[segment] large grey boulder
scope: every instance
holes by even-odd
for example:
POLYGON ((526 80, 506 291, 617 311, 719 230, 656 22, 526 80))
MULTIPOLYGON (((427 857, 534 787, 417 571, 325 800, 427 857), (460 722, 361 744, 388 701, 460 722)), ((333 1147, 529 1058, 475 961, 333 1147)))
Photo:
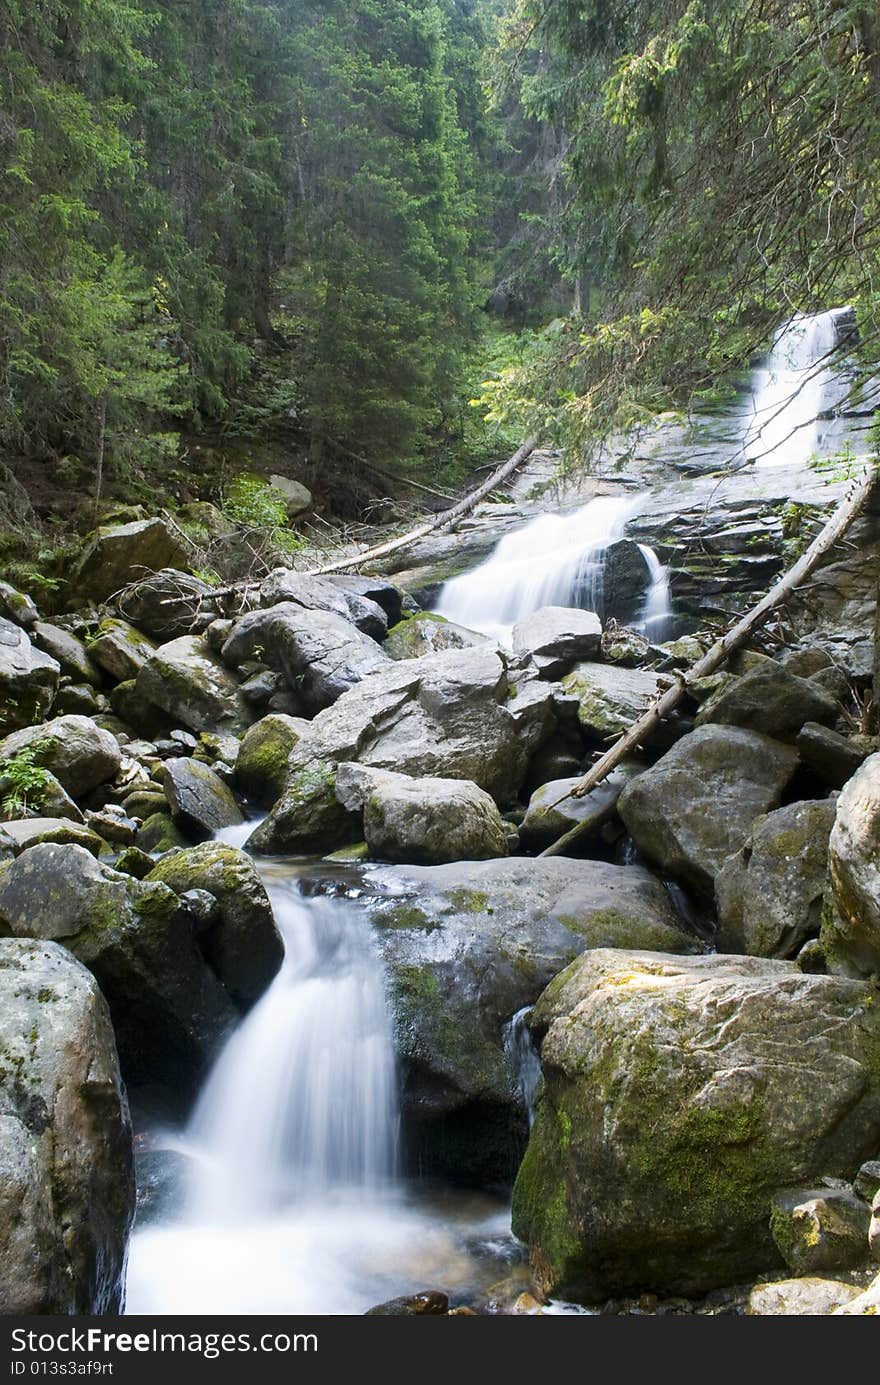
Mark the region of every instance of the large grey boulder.
POLYGON ((775 661, 766 660, 725 685, 718 694, 702 705, 696 719, 696 725, 717 724, 736 726, 757 731, 784 741, 794 740, 806 722, 833 725, 840 711, 837 701, 813 682, 797 676, 775 661))
POLYGON ((796 742, 802 762, 811 770, 831 789, 841 789, 856 772, 867 757, 867 750, 832 729, 813 723, 806 723, 798 734, 796 742))
POLYGON ((212 587, 201 579, 172 567, 164 567, 159 571, 143 577, 125 590, 116 601, 116 608, 126 620, 155 639, 166 642, 180 636, 203 633, 220 613, 212 587))
POLYGON ((158 517, 120 525, 103 526, 93 533, 71 579, 71 587, 76 600, 105 601, 130 583, 160 569, 186 567, 187 553, 169 525, 158 517))
POLYGON ((578 718, 582 727, 592 737, 602 740, 615 738, 624 733, 646 710, 659 693, 661 685, 656 675, 642 670, 626 668, 619 665, 592 663, 580 663, 562 679, 562 686, 566 693, 577 697, 579 704, 578 718))
POLYGON ((375 641, 362 633, 347 619, 331 611, 309 610, 292 602, 285 602, 265 610, 249 613, 236 622, 222 650, 222 657, 229 666, 236 667, 257 654, 282 673, 295 700, 306 714, 313 714, 326 708, 366 677, 381 670, 388 662, 387 656, 375 641))
POLYGON ((17 856, 23 851, 43 842, 67 843, 82 846, 97 857, 106 846, 102 838, 85 826, 65 818, 31 817, 0 822, 0 846, 8 846, 12 854, 17 856))
POLYGON ((260 604, 264 607, 271 607, 284 603, 293 603, 304 609, 321 612, 331 612, 350 622, 363 633, 376 639, 383 639, 388 627, 388 616, 383 608, 375 600, 349 587, 341 587, 329 578, 298 573, 288 569, 280 568, 270 573, 262 582, 260 588, 260 604))
POLYGON ((12 759, 26 748, 34 753, 35 763, 49 770, 73 799, 82 797, 93 789, 113 779, 121 767, 122 755, 119 744, 111 733, 101 728, 90 718, 79 715, 67 715, 14 732, 0 741, 0 774, 4 762, 12 759))
POLYGON ((174 722, 195 731, 226 731, 237 735, 251 723, 252 716, 232 674, 212 652, 204 639, 197 636, 182 636, 162 645, 150 656, 137 675, 135 689, 138 697, 160 710, 174 722))
POLYGON ((193 919, 184 903, 165 884, 140 882, 101 864, 79 845, 38 844, 0 868, 0 934, 60 942, 94 974, 110 1006, 123 1070, 128 1082, 166 1082, 189 1089, 196 1083, 237 1015, 228 994, 198 948, 193 919))
POLYGON ((355 764, 341 765, 336 778, 336 795, 347 810, 362 813, 365 838, 372 858, 393 862, 432 865, 461 860, 474 861, 507 856, 507 831, 494 800, 473 782, 433 777, 417 778, 355 764))
POLYGON ((29 635, 35 645, 59 664, 61 671, 75 682, 100 687, 101 676, 91 659, 83 641, 69 631, 48 622, 38 621, 29 629, 29 635))
POLYGON ((828 869, 828 839, 834 822, 836 805, 830 799, 794 803, 756 820, 741 850, 729 858, 716 877, 716 900, 718 915, 718 951, 780 958, 793 957, 807 939, 818 936, 828 869))
POLYGON ((163 787, 173 821, 178 828, 195 841, 207 839, 223 828, 240 825, 245 818, 230 789, 208 765, 193 758, 179 758, 167 761, 163 769, 163 787))
POLYGON ((833 967, 867 975, 880 970, 880 829, 880 753, 870 756, 841 792, 829 845, 829 866, 836 909, 825 910, 821 936, 826 955, 833 967))
POLYGON ((271 903, 252 861, 244 852, 219 842, 207 842, 193 848, 171 853, 156 864, 146 879, 165 883, 180 896, 191 890, 204 890, 218 902, 218 917, 199 938, 200 948, 236 1003, 246 1008, 263 994, 280 968, 284 953, 284 945, 275 923, 271 903))
POLYGON ((704 896, 713 897, 715 878, 728 857, 741 849, 755 819, 775 807, 797 768, 798 758, 794 749, 752 731, 731 727, 712 725, 699 728, 678 742, 652 767, 625 787, 618 802, 618 812, 641 851, 664 871, 704 896))
POLYGON ((126 620, 109 618, 100 623, 96 637, 89 646, 89 654, 93 662, 116 682, 122 682, 134 679, 156 648, 154 643, 126 620))
POLYGON ((552 696, 547 684, 513 697, 502 657, 490 648, 447 651, 418 660, 391 662, 380 672, 365 680, 316 717, 291 753, 286 790, 249 845, 263 853, 333 849, 356 837, 357 820, 338 803, 334 788, 338 764, 352 761, 417 777, 432 776, 471 780, 503 805, 513 800, 524 778, 531 756, 553 729, 552 696))
POLYGON ((548 987, 532 1013, 531 1030, 540 1041, 543 1080, 529 1145, 515 1185, 512 1229, 528 1242, 537 1283, 543 1291, 589 1302, 646 1289, 696 1294, 766 1272, 781 1261, 769 1228, 769 1201, 777 1189, 829 1176, 849 1179, 880 1139, 880 1014, 871 985, 843 978, 802 974, 794 963, 726 956, 676 958, 648 952, 596 951, 583 954, 548 987))
POLYGON ((272 473, 269 478, 269 484, 272 489, 278 491, 283 498, 288 518, 294 518, 306 512, 313 504, 312 494, 307 487, 300 482, 292 478, 272 473))
POLYGON ((520 843, 527 850, 538 851, 551 844, 573 827, 583 825, 584 839, 596 833, 615 812, 617 802, 626 784, 645 768, 637 762, 629 761, 624 763, 588 794, 582 797, 575 797, 572 791, 580 781, 580 776, 552 780, 544 784, 531 795, 525 817, 519 829, 520 843))
POLYGON ((0 939, 0 1264, 0 1313, 7 1315, 103 1315, 120 1313, 123 1304, 125 1255, 135 1196, 130 1121, 107 1006, 93 977, 64 949, 53 942, 0 939))
POLYGON ((806 1276, 757 1284, 750 1292, 747 1311, 749 1316, 796 1316, 800 1315, 821 1316, 828 1315, 859 1297, 860 1289, 855 1285, 839 1280, 814 1276, 806 1276))
POLYGON ((4 581, 0 581, 0 617, 26 629, 32 628, 40 618, 38 610, 31 597, 19 591, 10 584, 4 581))
POLYGON ((25 630, 4 618, 0 618, 0 733, 6 733, 42 720, 48 711, 56 693, 60 676, 60 666, 57 661, 34 646, 25 630))
POLYGON ((250 727, 242 739, 235 764, 236 783, 241 793, 257 807, 270 808, 280 798, 288 779, 290 754, 310 727, 307 720, 282 713, 270 713, 250 727))
POLYGON ((359 596, 379 605, 386 615, 388 626, 392 626, 400 620, 405 606, 414 610, 414 602, 400 587, 381 575, 367 576, 347 574, 331 574, 327 579, 333 586, 347 594, 359 596))
POLYGON ((509 1179, 515 1171, 526 1119, 515 1071, 505 1045, 506 1027, 517 1012, 534 1002, 548 981, 585 948, 648 946, 672 952, 698 951, 701 943, 680 924, 661 885, 643 869, 559 857, 533 860, 514 858, 426 867, 381 867, 366 876, 366 887, 377 892, 369 908, 388 970, 403 1077, 403 1106, 410 1144, 422 1168, 468 1178, 509 1179))
POLYGON ((548 606, 534 612, 515 624, 512 633, 512 646, 514 653, 530 655, 539 668, 543 677, 558 678, 580 660, 585 660, 600 654, 603 627, 596 613, 579 609, 548 606))

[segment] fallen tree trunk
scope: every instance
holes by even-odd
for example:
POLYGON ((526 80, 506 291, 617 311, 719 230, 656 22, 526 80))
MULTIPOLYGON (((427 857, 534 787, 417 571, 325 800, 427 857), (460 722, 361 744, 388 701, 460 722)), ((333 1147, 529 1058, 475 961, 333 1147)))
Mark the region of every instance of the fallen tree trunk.
POLYGON ((452 508, 443 512, 424 524, 397 538, 345 558, 312 570, 307 575, 319 576, 342 571, 368 563, 396 552, 433 533, 440 532, 471 512, 477 504, 511 476, 523 465, 538 445, 538 436, 531 436, 511 457, 495 470, 485 482, 452 508))
MULTIPOLYGON (((682 676, 655 700, 647 710, 557 804, 570 797, 584 797, 600 784, 624 759, 647 741, 663 721, 682 701, 688 690, 688 681, 703 678, 715 672, 731 653, 741 646, 810 574, 822 558, 843 535, 863 508, 878 479, 876 464, 867 467, 835 510, 821 531, 797 561, 762 599, 748 612, 695 664, 686 677, 682 676)), ((562 854, 588 830, 589 824, 576 825, 539 855, 546 857, 562 854)))

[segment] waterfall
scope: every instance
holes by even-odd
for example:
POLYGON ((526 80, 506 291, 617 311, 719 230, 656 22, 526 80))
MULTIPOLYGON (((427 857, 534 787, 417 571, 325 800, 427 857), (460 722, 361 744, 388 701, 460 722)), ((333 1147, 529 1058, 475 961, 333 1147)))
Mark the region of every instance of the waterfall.
POLYGON ((745 458, 762 466, 801 465, 821 447, 825 419, 835 403, 835 384, 839 383, 838 366, 832 354, 840 341, 838 322, 842 309, 812 315, 797 314, 777 329, 765 364, 754 372, 752 384, 752 406, 747 422, 743 444, 745 458))
MULTIPOLYGON (((570 514, 545 513, 501 539, 489 558, 481 565, 444 584, 435 609, 439 615, 508 645, 513 624, 546 605, 597 610, 602 606, 604 557, 610 545, 623 537, 628 520, 636 513, 644 498, 640 496, 600 496, 570 514)), ((651 550, 639 544, 652 576, 643 610, 632 624, 647 631, 652 639, 664 638, 663 625, 669 615, 669 592, 666 571, 651 550)))
POLYGON ((503 1038, 504 1050, 512 1072, 516 1089, 522 1099, 528 1117, 529 1127, 533 1124, 535 1095, 541 1072, 540 1060, 534 1046, 527 1024, 527 1018, 533 1008, 527 1005, 515 1013, 504 1029, 503 1038))

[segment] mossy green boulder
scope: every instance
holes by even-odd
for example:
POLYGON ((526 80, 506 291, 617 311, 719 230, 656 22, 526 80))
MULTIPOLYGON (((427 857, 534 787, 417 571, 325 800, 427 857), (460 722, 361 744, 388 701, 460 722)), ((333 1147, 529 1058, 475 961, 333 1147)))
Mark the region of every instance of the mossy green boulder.
POLYGON ((241 742, 235 764, 237 788, 256 807, 271 808, 280 797, 288 780, 290 755, 309 725, 308 721, 283 713, 270 713, 248 729, 241 742))
POLYGON ((769 1200, 779 1189, 828 1175, 849 1180, 880 1142, 880 1008, 873 985, 844 978, 802 974, 794 963, 733 956, 674 957, 656 953, 601 950, 585 953, 550 984, 534 1009, 530 1026, 541 1047, 543 1077, 530 1142, 513 1191, 513 1230, 529 1244, 534 1273, 542 1291, 586 1302, 647 1290, 696 1295, 770 1271, 782 1261, 770 1231, 769 1200))

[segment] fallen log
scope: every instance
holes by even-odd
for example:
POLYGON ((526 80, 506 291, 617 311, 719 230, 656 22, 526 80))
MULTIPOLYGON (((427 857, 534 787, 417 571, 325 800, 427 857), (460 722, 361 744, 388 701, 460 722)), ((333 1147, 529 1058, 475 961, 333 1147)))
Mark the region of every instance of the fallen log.
MULTIPOLYGON (((758 603, 727 631, 692 668, 686 676, 679 676, 676 682, 656 699, 647 710, 592 767, 563 798, 585 796, 601 783, 628 756, 648 741, 660 724, 682 701, 688 690, 688 683, 714 673, 736 649, 740 647, 811 573, 825 554, 837 543, 861 511, 878 481, 877 463, 870 463, 853 484, 818 535, 796 562, 758 603)), ((588 824, 577 824, 539 855, 544 857, 562 855, 584 834, 588 824)))

